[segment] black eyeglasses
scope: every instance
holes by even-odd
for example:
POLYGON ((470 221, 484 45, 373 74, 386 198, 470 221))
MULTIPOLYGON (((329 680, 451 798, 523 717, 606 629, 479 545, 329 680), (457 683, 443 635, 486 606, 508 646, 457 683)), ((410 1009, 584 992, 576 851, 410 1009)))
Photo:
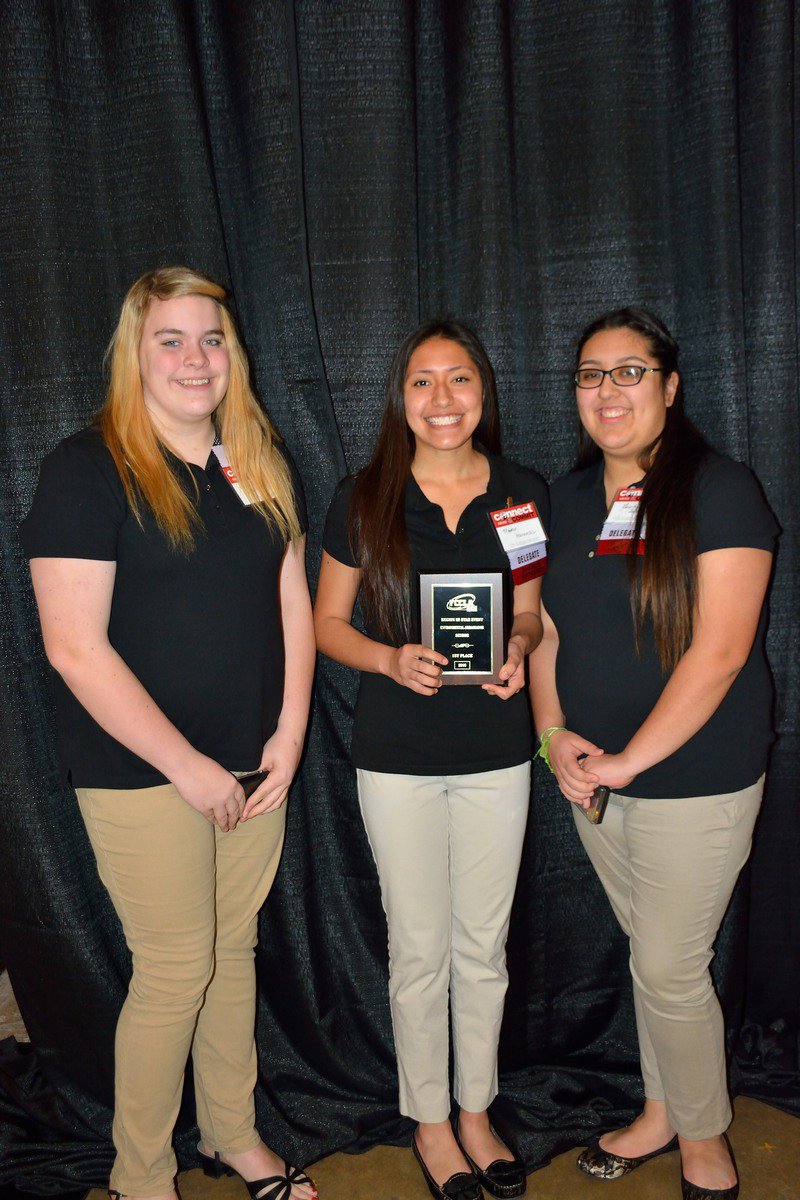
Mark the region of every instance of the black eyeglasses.
POLYGON ((645 373, 662 372, 663 368, 645 367, 628 363, 608 370, 602 370, 598 368, 582 368, 575 371, 573 378, 576 385, 581 388, 588 389, 598 389, 602 383, 603 379, 607 374, 616 386, 627 387, 639 384, 645 373))

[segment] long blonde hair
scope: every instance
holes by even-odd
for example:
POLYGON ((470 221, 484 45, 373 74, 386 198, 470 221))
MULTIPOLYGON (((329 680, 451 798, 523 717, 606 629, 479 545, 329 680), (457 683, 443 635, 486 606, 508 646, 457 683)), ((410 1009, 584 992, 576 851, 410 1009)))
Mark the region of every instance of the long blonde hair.
POLYGON ((141 502, 150 508, 161 530, 176 548, 191 549, 199 523, 197 511, 166 457, 165 446, 145 407, 138 355, 143 325, 151 301, 183 296, 207 296, 216 302, 230 360, 229 386, 214 415, 217 429, 240 484, 255 508, 286 542, 299 536, 301 531, 289 467, 277 447, 278 436, 251 389, 247 359, 232 316, 225 305, 226 289, 208 278, 186 267, 165 267, 146 273, 131 286, 124 300, 119 320, 106 354, 110 376, 106 400, 98 416, 100 431, 114 460, 133 513, 141 525, 141 502))

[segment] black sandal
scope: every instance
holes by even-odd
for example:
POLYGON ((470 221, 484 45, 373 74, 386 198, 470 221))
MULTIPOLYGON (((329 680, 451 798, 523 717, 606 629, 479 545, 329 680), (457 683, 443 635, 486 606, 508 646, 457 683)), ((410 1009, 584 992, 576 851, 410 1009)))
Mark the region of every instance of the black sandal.
MULTIPOLYGON (((253 1181, 244 1180, 252 1200, 290 1200, 292 1189, 296 1184, 310 1184, 316 1190, 313 1180, 300 1168, 291 1167, 284 1159, 285 1174, 276 1175, 253 1181)), ((212 1156, 208 1155, 198 1149, 201 1167, 206 1176, 219 1179, 224 1176, 233 1176, 239 1174, 234 1168, 222 1161, 219 1151, 212 1156)))

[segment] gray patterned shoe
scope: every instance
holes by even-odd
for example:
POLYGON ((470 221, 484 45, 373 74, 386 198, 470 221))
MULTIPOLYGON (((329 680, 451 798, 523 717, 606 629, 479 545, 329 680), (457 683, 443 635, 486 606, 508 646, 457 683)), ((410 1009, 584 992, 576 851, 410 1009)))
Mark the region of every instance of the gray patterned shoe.
POLYGON ((576 1165, 584 1173, 594 1178, 609 1181, 616 1180, 626 1175, 648 1161, 658 1156, 677 1149, 678 1145, 677 1136, 664 1146, 652 1152, 638 1157, 628 1158, 616 1155, 600 1147, 598 1135, 578 1157, 576 1165))

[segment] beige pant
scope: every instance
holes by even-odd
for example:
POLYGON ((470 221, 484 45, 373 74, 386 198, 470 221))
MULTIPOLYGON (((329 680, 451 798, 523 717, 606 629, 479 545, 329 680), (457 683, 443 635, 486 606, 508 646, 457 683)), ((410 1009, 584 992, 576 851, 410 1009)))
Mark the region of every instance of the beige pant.
POLYGON ((580 838, 605 889, 621 927, 630 939, 630 961, 645 1097, 665 1102, 669 1122, 684 1138, 701 1139, 721 1133, 730 1123, 731 1111, 727 1090, 723 1019, 709 972, 713 943, 739 873, 747 859, 764 785, 763 776, 754 786, 731 794, 657 800, 611 796, 602 825, 593 826, 576 809, 574 815, 580 838))
POLYGON ((390 1000, 398 1065, 401 1113, 421 1122, 445 1121, 450 1113, 448 1013, 448 990, 452 1023, 456 1100, 469 1111, 483 1111, 497 1094, 497 1049, 507 983, 505 946, 529 805, 530 762, 512 768, 480 773, 434 777, 357 771, 361 810, 378 869, 389 934, 390 1000))
POLYGON ((242 1152, 256 1144, 253 1092, 256 1079, 254 947, 257 939, 257 916, 275 876, 283 842, 286 806, 222 833, 184 802, 172 784, 136 790, 77 789, 78 801, 97 860, 99 873, 119 916, 133 959, 133 974, 117 1026, 115 1049, 115 1108, 113 1135, 117 1156, 111 1176, 111 1188, 135 1196, 171 1190, 177 1167, 171 1141, 181 1097, 184 1072, 190 1049, 193 1057, 197 1111, 201 1137, 210 1147, 225 1152, 242 1152))

